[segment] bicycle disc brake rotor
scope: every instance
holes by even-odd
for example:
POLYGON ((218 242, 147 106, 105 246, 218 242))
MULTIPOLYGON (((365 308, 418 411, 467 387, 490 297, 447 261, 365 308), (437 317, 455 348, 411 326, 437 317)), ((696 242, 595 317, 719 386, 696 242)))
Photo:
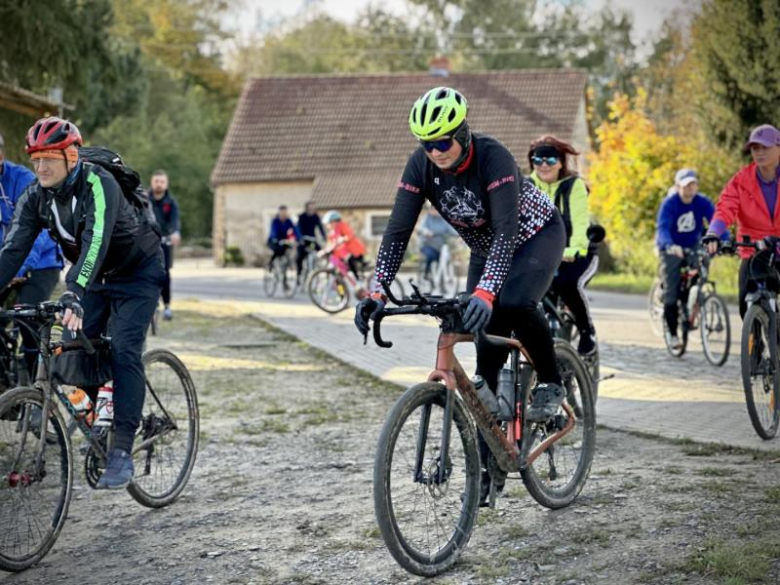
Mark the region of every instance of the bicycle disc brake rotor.
POLYGON ((449 484, 448 480, 453 468, 450 461, 445 470, 444 479, 443 483, 439 481, 440 462, 440 458, 437 457, 428 464, 427 474, 424 478, 424 481, 432 498, 437 499, 443 498, 447 495, 449 488, 449 484))

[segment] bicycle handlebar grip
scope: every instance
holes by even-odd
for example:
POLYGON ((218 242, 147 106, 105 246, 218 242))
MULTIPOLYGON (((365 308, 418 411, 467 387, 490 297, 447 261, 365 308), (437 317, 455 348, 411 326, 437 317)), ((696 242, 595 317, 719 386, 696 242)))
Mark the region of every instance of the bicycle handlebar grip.
POLYGON ((389 301, 393 302, 396 306, 401 306, 401 304, 399 300, 393 294, 391 290, 389 285, 386 283, 382 283, 382 286, 389 301))
POLYGON ((373 336, 376 344, 380 347, 385 348, 389 348, 393 347, 393 343, 384 341, 381 336, 381 322, 384 317, 384 313, 380 313, 380 314, 374 321, 373 332, 373 336))
POLYGON ((82 346, 89 355, 94 354, 96 350, 93 345, 88 338, 84 333, 82 329, 77 330, 77 336, 78 340, 82 345, 82 346))

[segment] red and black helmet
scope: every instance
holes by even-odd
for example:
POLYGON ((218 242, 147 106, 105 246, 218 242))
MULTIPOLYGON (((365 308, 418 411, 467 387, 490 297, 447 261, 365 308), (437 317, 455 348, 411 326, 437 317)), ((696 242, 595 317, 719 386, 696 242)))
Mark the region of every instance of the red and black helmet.
POLYGON ((38 120, 29 130, 26 137, 26 152, 29 154, 40 151, 47 150, 64 150, 69 146, 74 144, 81 146, 83 142, 79 131, 75 124, 66 120, 56 117, 49 117, 38 120))

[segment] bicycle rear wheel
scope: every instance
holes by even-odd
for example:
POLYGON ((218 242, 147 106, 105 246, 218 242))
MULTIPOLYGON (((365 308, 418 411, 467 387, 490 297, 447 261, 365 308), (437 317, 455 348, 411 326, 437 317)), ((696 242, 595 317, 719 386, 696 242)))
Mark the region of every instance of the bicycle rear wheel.
POLYGON ((199 418, 196 391, 190 375, 183 363, 169 351, 157 349, 143 355, 146 380, 146 391, 141 423, 135 441, 133 457, 136 470, 133 481, 127 489, 131 496, 142 505, 152 508, 166 507, 177 498, 185 487, 193 469, 198 449, 199 431, 199 418))
POLYGON ((453 396, 453 416, 444 483, 439 482, 440 452, 447 389, 439 383, 423 383, 410 388, 398 400, 389 414, 379 439, 374 467, 374 505, 380 532, 391 554, 404 569, 416 575, 433 576, 445 570, 455 562, 468 542, 476 519, 479 496, 480 465, 475 431, 461 402, 453 396))
POLYGON ((51 408, 47 424, 47 438, 45 442, 43 468, 41 473, 36 472, 36 465, 43 400, 43 392, 32 388, 16 388, 0 396, 0 527, 0 569, 13 572, 25 570, 41 560, 53 546, 64 524, 70 502, 73 476, 71 446, 62 416, 56 407, 51 408))
POLYGON ((329 313, 337 313, 346 309, 349 303, 350 295, 349 290, 343 278, 332 269, 325 268, 315 271, 311 276, 309 282, 309 297, 315 305, 322 310, 329 313))
POLYGON ((743 383, 749 417, 756 432, 763 439, 768 440, 776 435, 780 421, 780 371, 777 352, 773 352, 769 334, 769 316, 760 304, 753 304, 746 313, 743 324, 741 350, 741 367, 743 383))
POLYGON ((704 299, 701 310, 700 329, 703 348, 705 356, 710 363, 715 366, 722 366, 728 359, 730 348, 730 322, 727 305, 723 299, 716 294, 709 294, 704 299))
POLYGON ((268 297, 273 297, 276 291, 278 285, 278 281, 275 269, 275 263, 271 267, 266 269, 263 278, 263 288, 264 294, 268 297))
MULTIPOLYGON (((567 394, 566 401, 573 411, 575 427, 566 435, 551 445, 534 461, 521 470, 522 479, 532 497, 543 506, 553 509, 564 507, 573 502, 583 488, 587 480, 595 451, 596 431, 595 410, 589 375, 579 355, 568 343, 556 339, 555 346, 557 362, 567 394)), ((570 418, 562 407, 551 420, 544 423, 532 424, 526 423, 524 433, 531 433, 531 438, 526 434, 524 442, 530 440, 529 453, 550 436, 564 427, 570 418)), ((521 376, 525 383, 533 383, 533 377, 521 376)))
POLYGON ((663 298, 664 292, 663 281, 660 279, 656 279, 651 288, 648 295, 648 308, 651 327, 654 333, 660 337, 664 335, 663 320, 663 310, 664 302, 663 298))

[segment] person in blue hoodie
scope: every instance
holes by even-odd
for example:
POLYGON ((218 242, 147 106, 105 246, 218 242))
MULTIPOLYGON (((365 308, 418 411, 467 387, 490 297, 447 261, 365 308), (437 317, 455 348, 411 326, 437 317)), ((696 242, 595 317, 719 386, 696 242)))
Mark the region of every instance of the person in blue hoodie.
POLYGON ((272 251, 272 255, 268 265, 269 270, 271 268, 275 259, 284 255, 288 249, 284 242, 294 243, 300 240, 299 232, 289 215, 287 205, 280 205, 276 217, 272 220, 267 241, 267 245, 272 251))
MULTIPOLYGON (((42 231, 36 239, 32 249, 12 282, 16 294, 15 303, 36 304, 50 299, 54 289, 58 283, 63 264, 63 256, 58 244, 52 239, 47 231, 42 231)), ((25 167, 5 160, 4 138, 0 134, 0 226, 4 240, 12 220, 17 202, 24 191, 35 179, 35 175, 25 167)), ((22 328, 22 346, 28 371, 33 375, 38 352, 36 339, 26 328, 22 328)))
POLYGON ((675 184, 660 205, 657 219, 656 242, 659 252, 664 280, 664 315, 671 339, 671 348, 678 349, 682 346, 677 334, 678 324, 678 315, 677 306, 680 290, 681 268, 686 265, 685 250, 700 247, 704 228, 704 220, 709 224, 715 211, 714 204, 704 195, 698 192, 698 177, 693 169, 681 169, 675 175, 675 184))

